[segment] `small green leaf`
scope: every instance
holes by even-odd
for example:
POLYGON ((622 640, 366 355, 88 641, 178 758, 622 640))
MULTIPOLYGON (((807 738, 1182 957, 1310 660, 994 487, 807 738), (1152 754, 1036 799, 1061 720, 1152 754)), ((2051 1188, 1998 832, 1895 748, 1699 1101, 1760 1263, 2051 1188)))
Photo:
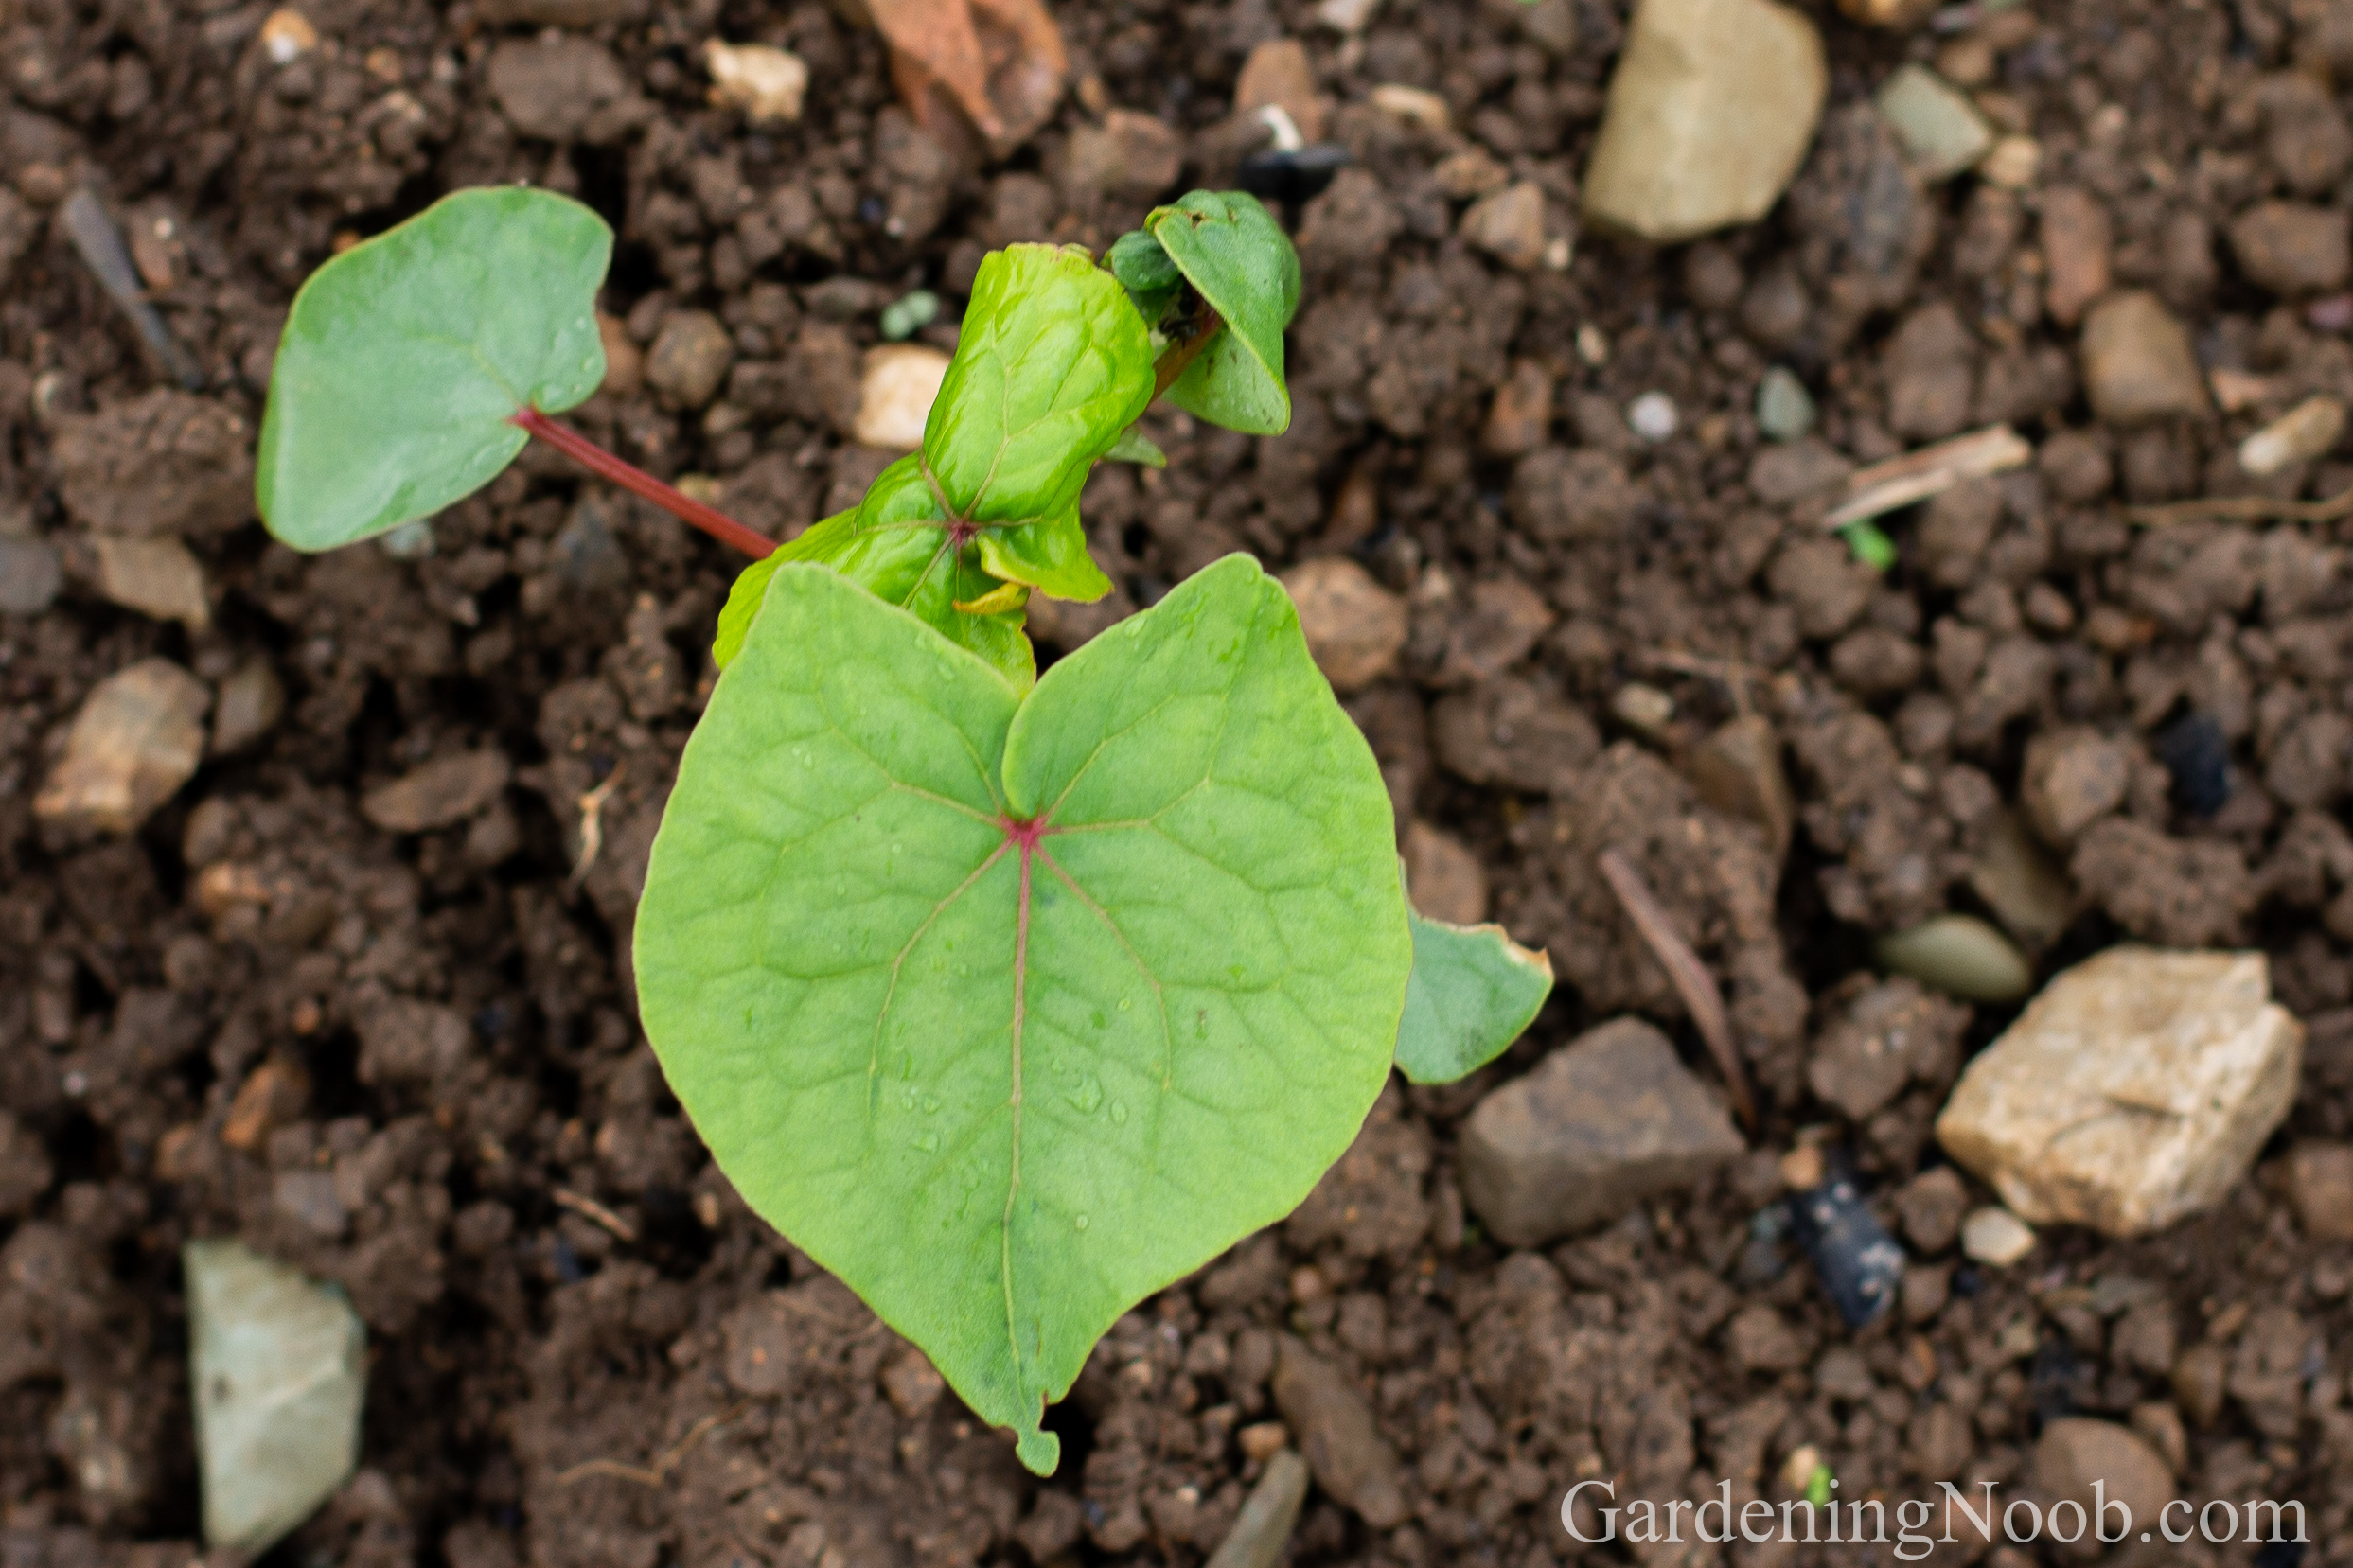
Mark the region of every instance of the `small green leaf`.
POLYGON ((1298 309, 1301 284, 1298 255, 1281 227, 1257 200, 1245 192, 1193 192, 1147 216, 1146 224, 1199 295, 1227 325, 1167 391, 1170 402, 1213 423, 1252 433, 1277 434, 1288 428, 1291 407, 1284 380, 1283 332, 1298 309))
POLYGON ((274 536, 302 550, 325 550, 376 535, 450 505, 495 477, 529 439, 509 418, 527 405, 555 414, 585 400, 604 379, 605 359, 593 308, 613 242, 605 221, 580 203, 539 189, 501 187, 463 190, 326 263, 302 286, 291 309, 273 369, 257 461, 257 507, 274 536))
POLYGON ((1130 426, 1105 455, 1107 460, 1132 463, 1154 468, 1164 468, 1168 462, 1165 452, 1141 432, 1138 427, 1130 426))
POLYGON ((1548 954, 1518 946, 1498 925, 1465 927, 1429 919, 1415 911, 1410 917, 1414 960, 1396 1047, 1397 1066, 1410 1081, 1420 1084, 1452 1083, 1490 1062, 1516 1040, 1537 1014, 1554 984, 1548 954))
POLYGON ((1119 284, 1079 249, 1018 244, 987 255, 978 273, 956 351, 927 421, 922 451, 939 499, 955 516, 975 523, 1022 521, 1057 516, 1074 507, 1092 462, 1108 450, 1152 397, 1154 379, 1148 335, 1119 284))
POLYGON ((984 663, 830 572, 782 565, 688 746, 652 854, 633 942, 642 1019, 669 1082, 738 1192, 917 1345, 973 1410, 1016 1431, 1022 1463, 1051 1472, 1059 1446, 1039 1421, 1121 1313, 1295 1207, 1353 1140, 1389 1072, 1412 956, 1386 792, 1372 756, 1310 659, 1288 598, 1246 557, 1230 556, 1056 664, 1024 698, 984 663))
POLYGON ((1121 236, 1106 254, 1104 264, 1123 287, 1146 326, 1157 326, 1178 291, 1183 277, 1160 242, 1145 230, 1134 230, 1121 236))
POLYGON ((1838 531, 1849 547, 1851 559, 1874 572, 1884 573, 1891 569, 1898 561, 1898 550, 1892 539, 1872 522, 1866 520, 1849 524, 1838 531))
POLYGON ((982 566, 990 573, 1008 581, 1026 584, 1054 598, 1092 603, 1109 592, 1113 585, 1089 555, 1084 530, 1075 508, 1053 519, 1030 524, 984 529, 975 537, 982 566))

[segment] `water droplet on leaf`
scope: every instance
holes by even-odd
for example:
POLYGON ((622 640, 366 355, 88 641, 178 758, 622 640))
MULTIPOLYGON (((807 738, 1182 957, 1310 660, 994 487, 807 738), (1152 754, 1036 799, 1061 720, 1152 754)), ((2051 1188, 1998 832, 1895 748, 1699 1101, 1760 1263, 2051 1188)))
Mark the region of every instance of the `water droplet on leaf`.
POLYGON ((1077 1230, 1084 1231, 1088 1228, 1090 1223, 1088 1215, 1082 1213, 1075 1216, 1074 1224, 1077 1230))

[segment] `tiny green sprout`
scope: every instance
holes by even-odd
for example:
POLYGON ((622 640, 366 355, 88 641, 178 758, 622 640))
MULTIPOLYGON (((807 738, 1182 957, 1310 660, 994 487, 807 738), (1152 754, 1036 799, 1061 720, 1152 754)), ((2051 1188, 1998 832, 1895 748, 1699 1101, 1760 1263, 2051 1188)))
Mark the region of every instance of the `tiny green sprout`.
POLYGON ((516 189, 461 192, 323 266, 296 297, 280 348, 257 467, 263 520, 288 543, 319 550, 399 529, 487 484, 535 436, 751 555, 715 625, 716 684, 683 753, 652 853, 631 938, 641 1019, 664 1073, 721 1169, 752 1207, 919 1346, 973 1410, 1014 1432, 1022 1463, 1051 1473, 1060 1448, 1041 1422, 1121 1313, 1296 1207, 1352 1142, 1393 1065, 1418 1083, 1450 1082, 1495 1059, 1532 1020, 1550 990, 1550 964, 1492 926, 1456 927, 1414 914, 1405 897, 1390 802, 1371 750, 1311 658, 1286 592, 1248 556, 1226 556, 1040 674, 1023 625, 1032 594, 1095 600, 1113 586, 1088 554, 1079 498, 1097 461, 1167 462, 1135 423, 1160 394, 1205 420, 1265 433, 1288 425, 1282 341, 1300 287, 1290 241, 1251 197, 1199 191, 1159 210, 1100 262, 1079 248, 1016 244, 983 258, 919 448, 886 467, 858 503, 781 546, 628 466, 552 417, 591 396, 604 373, 593 308, 612 240, 601 219, 560 196, 516 189))
POLYGON ((882 309, 878 321, 879 331, 885 340, 893 342, 902 341, 940 317, 941 302, 937 294, 928 290, 914 290, 882 309))
POLYGON ((1832 1470, 1826 1464, 1817 1463, 1807 1482, 1805 1496, 1809 1504, 1817 1508, 1825 1506, 1830 1503, 1833 1481, 1832 1470))
POLYGON ((1894 566, 1898 559, 1898 550, 1892 539, 1871 521, 1864 520, 1849 524, 1837 531, 1848 544, 1853 560, 1873 572, 1884 573, 1894 566))

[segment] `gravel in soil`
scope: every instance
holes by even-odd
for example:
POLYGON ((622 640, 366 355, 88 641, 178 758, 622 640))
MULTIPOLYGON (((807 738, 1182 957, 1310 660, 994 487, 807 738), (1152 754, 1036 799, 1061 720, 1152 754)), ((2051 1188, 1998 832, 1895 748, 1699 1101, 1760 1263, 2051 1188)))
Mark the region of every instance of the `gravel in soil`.
MULTIPOLYGON (((262 5, 23 3, 0 16, 0 1557, 27 1568, 186 1561, 197 1527, 179 1245, 230 1233, 348 1292, 372 1347, 362 1471, 275 1559, 395 1568, 700 1568, 1198 1559, 1215 1546, 1287 1433, 1314 1471, 1294 1561, 1537 1565, 1575 1556, 1557 1511, 1571 1481, 1618 1476, 1622 1496, 1786 1496, 1788 1455, 1812 1447, 1853 1497, 1955 1479, 2070 1489, 2104 1466, 2194 1498, 2299 1497, 2323 1558, 2353 1553, 2348 1126, 2353 1060, 2347 524, 2211 520, 2136 529, 2122 509, 2209 494, 2319 498, 2353 484, 2330 453, 2248 474, 2238 443, 2315 394, 2353 399, 2344 238, 2349 12, 2324 0, 1989 9, 1958 33, 1866 34, 1828 17, 1830 106, 1789 196, 1762 222, 1656 253, 1578 233, 1577 188, 1626 19, 1606 0, 1427 0, 1336 36, 1301 0, 1064 6, 1077 95, 1012 163, 979 172, 940 151, 893 101, 878 42, 819 3, 313 0, 295 26, 262 5), (1347 168, 1288 215, 1306 268, 1289 436, 1265 442, 1153 415, 1166 471, 1104 470, 1086 512, 1122 611, 1232 549, 1342 581, 1382 622, 1351 697, 1418 849, 1572 981, 1510 1056, 1463 1086, 1389 1092, 1353 1152, 1298 1214, 1122 1320, 1059 1413, 1065 1472, 1032 1480, 916 1354, 737 1203, 671 1101, 632 1019, 625 938, 671 768, 712 676, 703 643, 734 564, 696 536, 537 453, 398 544, 299 558, 247 521, 248 450, 285 302, 321 258, 459 185, 524 179, 582 196, 622 237, 606 307, 617 374, 578 425, 781 538, 852 500, 887 456, 850 442, 880 308, 918 287, 948 302, 915 340, 942 348, 984 247, 1022 238, 1106 244, 1169 189, 1225 182, 1264 129, 1229 113, 1246 55, 1279 37, 1347 168), (1988 1198, 1940 1161, 1929 1124, 1960 1063, 2007 1019, 1866 978, 1871 938, 1991 894, 2023 841, 2074 888, 2026 942, 2045 974, 2115 940, 2256 945, 2311 1036, 2289 1126, 2220 1210, 2132 1243, 2056 1227, 2008 1270, 1961 1258, 1962 1217, 1988 1198), (1708 1075, 1678 998, 1592 870, 1597 835, 1622 845, 1725 993, 1764 1115, 1746 1156, 1581 1239, 1507 1252, 1464 1219, 1456 1132, 1481 1094, 1620 1010, 1647 1014, 1708 1075), (36 814, 35 795, 99 683, 151 659, 205 689, 169 763, 188 780, 129 837, 36 814), (1800 1135, 1835 1147, 1910 1260, 1895 1312, 1849 1331, 1778 1224, 1779 1156, 1800 1135), (1885 520, 1901 559, 1880 577, 1818 527, 1851 468, 2003 419, 2035 443, 2035 462, 1885 520), (2030 183, 1917 179, 1871 100, 1904 60, 1932 61, 2003 137, 2040 144, 2030 183), (53 220, 82 185, 104 195, 200 387, 168 386, 53 220), (705 97, 709 39, 787 45, 810 68, 805 117, 754 128, 705 97), (170 621, 108 600, 102 540, 176 541, 202 594, 170 621), (1812 419, 1757 429, 1758 386, 1776 366, 1806 393, 1812 419), (1892 1066, 1866 1038, 1901 1014, 1934 1040, 1892 1066), (1739 722, 1729 765, 1690 761, 1739 722)), ((1063 608, 1047 641, 1074 646, 1106 612, 1063 608)))

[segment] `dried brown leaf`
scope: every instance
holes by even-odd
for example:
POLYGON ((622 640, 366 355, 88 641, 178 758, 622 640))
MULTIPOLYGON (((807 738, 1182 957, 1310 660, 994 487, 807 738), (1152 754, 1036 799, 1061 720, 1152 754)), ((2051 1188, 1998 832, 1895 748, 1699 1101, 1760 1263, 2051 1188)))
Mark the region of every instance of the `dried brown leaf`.
POLYGON ((1002 157, 1043 127, 1059 102, 1069 78, 1068 57, 1059 30, 1040 0, 866 0, 876 25, 890 46, 894 84, 920 125, 947 143, 962 139, 963 128, 948 117, 956 113, 984 138, 992 153, 1002 157))

